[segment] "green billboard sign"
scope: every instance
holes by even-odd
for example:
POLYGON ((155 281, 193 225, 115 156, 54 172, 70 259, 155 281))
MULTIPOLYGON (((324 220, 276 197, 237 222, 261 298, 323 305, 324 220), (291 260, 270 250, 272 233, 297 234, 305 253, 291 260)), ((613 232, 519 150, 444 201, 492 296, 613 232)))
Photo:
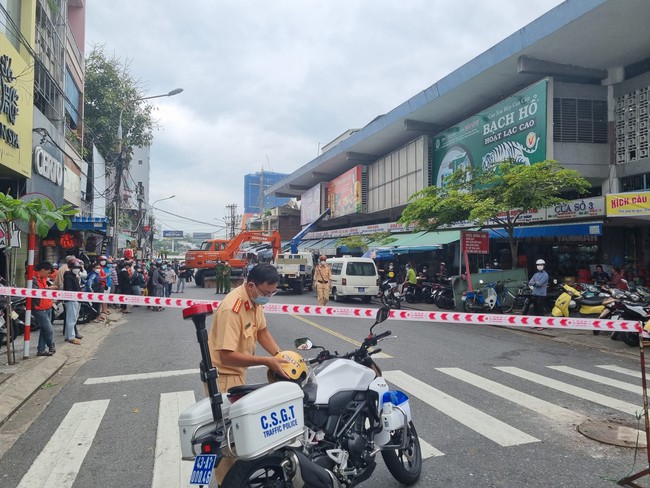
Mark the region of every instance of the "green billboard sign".
POLYGON ((547 80, 543 80, 513 95, 437 135, 433 138, 432 151, 432 179, 438 187, 442 186, 444 178, 458 169, 470 167, 487 169, 502 161, 511 160, 516 163, 529 165, 546 159, 547 107, 547 80))

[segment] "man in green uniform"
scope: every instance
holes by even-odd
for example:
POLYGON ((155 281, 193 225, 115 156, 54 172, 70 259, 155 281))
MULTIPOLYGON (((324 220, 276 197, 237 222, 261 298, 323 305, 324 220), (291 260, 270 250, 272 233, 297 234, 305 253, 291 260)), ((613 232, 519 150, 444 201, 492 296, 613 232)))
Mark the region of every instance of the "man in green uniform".
POLYGON ((232 269, 227 260, 226 260, 223 265, 223 293, 227 294, 230 293, 231 289, 231 271, 232 269))
POLYGON ((224 267, 219 257, 215 266, 215 281, 216 287, 215 294, 222 294, 224 287, 224 279, 223 275, 224 267))

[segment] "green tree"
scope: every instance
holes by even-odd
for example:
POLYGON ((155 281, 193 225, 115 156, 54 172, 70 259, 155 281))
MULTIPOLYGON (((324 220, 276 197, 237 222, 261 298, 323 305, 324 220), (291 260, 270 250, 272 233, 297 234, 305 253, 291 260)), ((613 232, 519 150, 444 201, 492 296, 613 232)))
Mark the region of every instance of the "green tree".
POLYGON ((95 45, 87 56, 85 62, 84 117, 84 142, 86 151, 91 151, 94 144, 105 158, 109 167, 115 164, 118 147, 117 130, 121 120, 123 131, 122 149, 127 165, 130 160, 132 147, 148 146, 152 144, 155 124, 152 114, 154 106, 142 101, 143 84, 131 75, 129 62, 113 57, 107 57, 103 46, 95 45))
POLYGON ((522 165, 504 161, 484 172, 481 168, 459 169, 445 179, 442 187, 428 187, 411 196, 409 204, 404 211, 399 221, 404 224, 414 223, 419 230, 436 230, 443 226, 466 221, 470 227, 476 225, 486 228, 502 228, 507 233, 513 264, 516 268, 518 241, 514 236, 514 230, 519 224, 521 216, 531 209, 545 208, 568 201, 560 195, 572 191, 580 195, 586 193, 591 187, 590 183, 576 171, 562 168, 556 161, 548 160, 531 165, 522 165))
MULTIPOLYGON (((68 204, 58 207, 49 199, 35 199, 28 201, 15 198, 0 192, 0 226, 5 233, 7 250, 10 250, 11 234, 11 224, 16 221, 20 221, 34 225, 34 231, 41 237, 46 237, 52 225, 56 225, 59 230, 63 231, 71 225, 70 217, 76 214, 77 210, 68 204)), ((10 284, 15 282, 15 278, 12 274, 12 252, 6 252, 5 267, 5 276, 10 284)), ((6 318, 11 316, 10 306, 11 302, 7 301, 6 318)), ((11 331, 11 327, 7 327, 7 344, 9 344, 11 331)), ((13 365, 13 360, 9 353, 10 349, 8 346, 7 351, 9 363, 13 365)))
POLYGON ((360 249, 365 252, 371 242, 375 242, 381 245, 386 245, 396 240, 390 232, 378 232, 367 235, 355 235, 338 239, 336 242, 337 246, 345 246, 351 249, 360 249))

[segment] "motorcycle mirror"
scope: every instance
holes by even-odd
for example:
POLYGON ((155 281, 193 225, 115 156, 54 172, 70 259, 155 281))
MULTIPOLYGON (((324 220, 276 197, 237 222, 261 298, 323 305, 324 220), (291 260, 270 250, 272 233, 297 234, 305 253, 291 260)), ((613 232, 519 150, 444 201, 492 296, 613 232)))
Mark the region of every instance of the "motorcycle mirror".
POLYGON ((376 318, 376 324, 383 322, 387 320, 390 314, 390 308, 386 307, 382 307, 377 311, 376 318))
POLYGON ((308 338, 299 338, 294 341, 294 345, 296 349, 301 350, 310 350, 313 346, 313 345, 312 341, 308 338))

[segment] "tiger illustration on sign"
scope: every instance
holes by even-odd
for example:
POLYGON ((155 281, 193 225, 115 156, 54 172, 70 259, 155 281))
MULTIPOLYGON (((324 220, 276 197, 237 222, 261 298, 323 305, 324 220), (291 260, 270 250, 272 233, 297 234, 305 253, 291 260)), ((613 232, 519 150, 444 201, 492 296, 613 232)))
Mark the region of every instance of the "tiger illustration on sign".
POLYGON ((507 141, 500 144, 495 147, 482 158, 482 167, 485 172, 498 163, 504 161, 509 160, 515 163, 530 165, 530 161, 527 155, 534 153, 537 149, 539 141, 539 137, 536 139, 534 147, 528 149, 518 142, 514 141, 507 141))

